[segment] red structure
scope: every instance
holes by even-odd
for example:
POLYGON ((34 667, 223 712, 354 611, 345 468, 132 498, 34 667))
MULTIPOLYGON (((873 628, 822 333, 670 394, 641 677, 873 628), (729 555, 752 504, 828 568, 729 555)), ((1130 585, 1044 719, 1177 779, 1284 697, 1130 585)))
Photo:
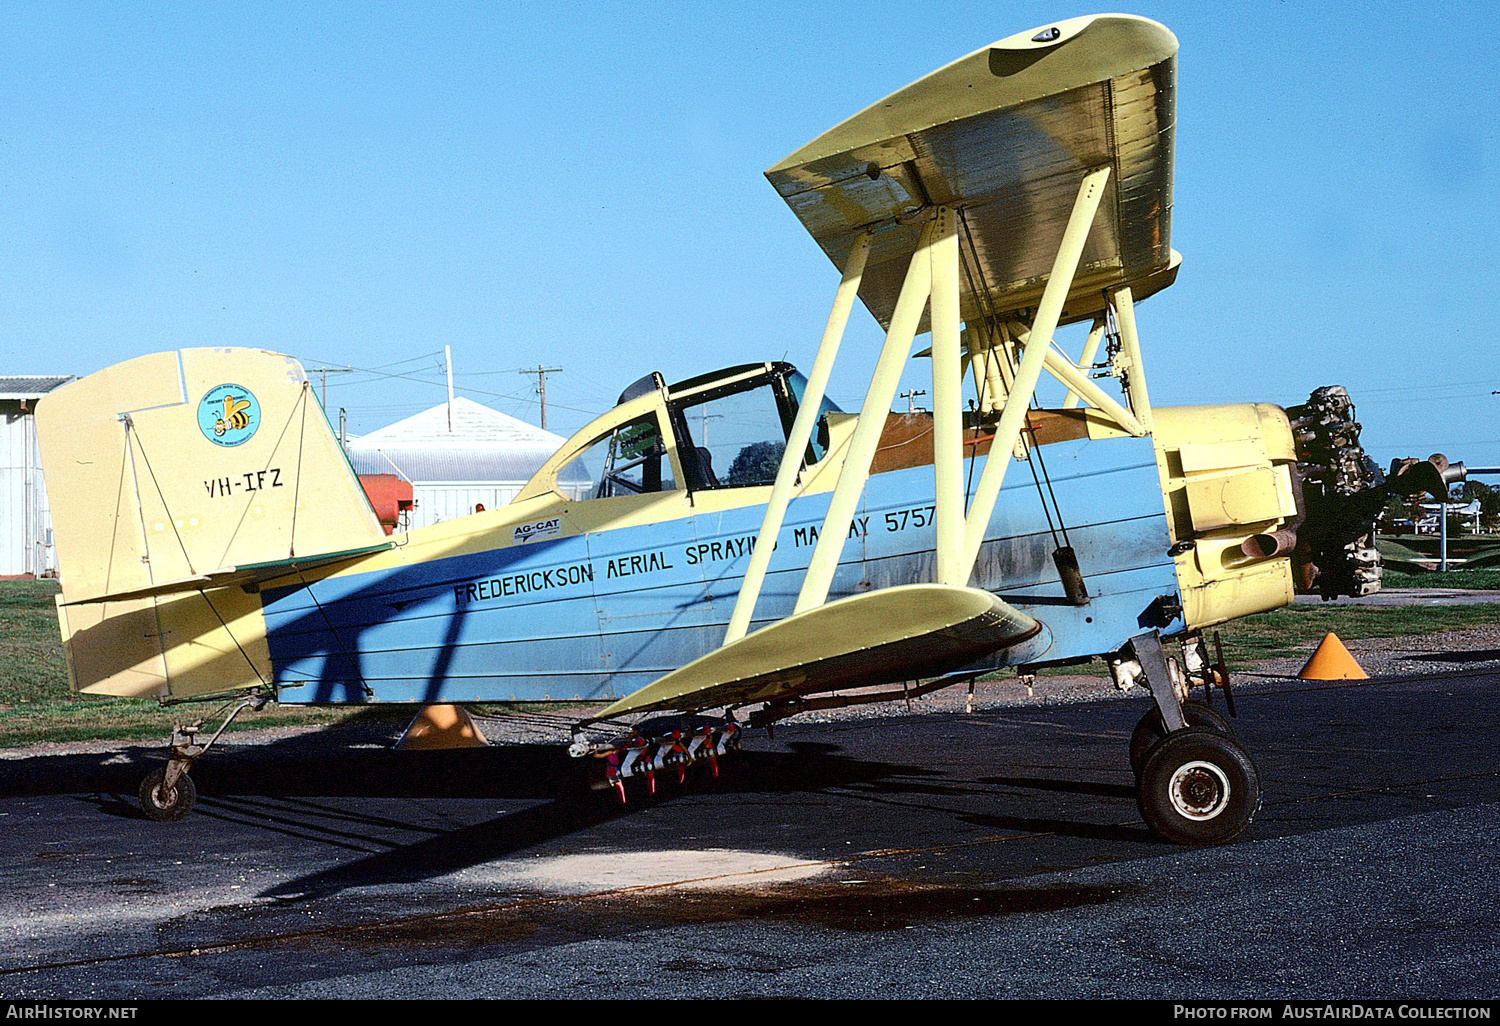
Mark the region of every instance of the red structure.
POLYGON ((414 508, 413 487, 411 482, 403 480, 392 474, 361 474, 358 479, 386 534, 392 534, 399 525, 401 514, 414 508))

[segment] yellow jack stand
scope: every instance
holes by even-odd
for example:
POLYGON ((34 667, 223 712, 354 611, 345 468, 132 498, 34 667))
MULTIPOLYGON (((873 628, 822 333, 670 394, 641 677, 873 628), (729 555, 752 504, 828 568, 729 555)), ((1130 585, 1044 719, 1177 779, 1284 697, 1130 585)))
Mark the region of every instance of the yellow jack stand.
POLYGON ((467 710, 460 706, 449 704, 429 704, 422 707, 409 725, 395 747, 401 750, 437 750, 488 746, 488 742, 467 710))

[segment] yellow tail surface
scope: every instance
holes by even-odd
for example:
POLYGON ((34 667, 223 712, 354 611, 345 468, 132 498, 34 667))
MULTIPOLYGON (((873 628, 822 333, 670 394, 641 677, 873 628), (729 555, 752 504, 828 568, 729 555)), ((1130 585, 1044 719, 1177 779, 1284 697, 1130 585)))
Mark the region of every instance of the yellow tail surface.
POLYGON ((258 349, 203 349, 155 354, 119 364, 57 389, 38 403, 36 418, 63 589, 58 610, 74 689, 116 695, 181 697, 261 684, 270 678, 258 595, 218 583, 234 569, 380 545, 386 538, 297 361, 258 349))

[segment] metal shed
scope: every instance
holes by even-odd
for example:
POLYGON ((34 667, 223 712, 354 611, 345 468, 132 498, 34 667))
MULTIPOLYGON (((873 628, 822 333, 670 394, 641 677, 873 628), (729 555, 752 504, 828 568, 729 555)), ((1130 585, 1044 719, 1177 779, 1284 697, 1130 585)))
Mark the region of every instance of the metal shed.
POLYGON ((412 483, 416 505, 408 526, 415 528, 474 513, 476 503, 492 510, 509 502, 542 464, 563 444, 564 438, 461 396, 447 402, 348 442, 346 451, 357 474, 395 474, 412 483))
POLYGON ((49 509, 41 466, 33 415, 35 401, 60 385, 73 380, 73 376, 0 376, 0 577, 55 575, 56 566, 49 509))

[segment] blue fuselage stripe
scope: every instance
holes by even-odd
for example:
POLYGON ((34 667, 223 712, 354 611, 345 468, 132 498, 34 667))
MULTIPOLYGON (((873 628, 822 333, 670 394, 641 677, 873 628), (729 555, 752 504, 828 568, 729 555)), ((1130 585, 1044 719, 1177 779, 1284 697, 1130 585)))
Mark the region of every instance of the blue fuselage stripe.
MULTIPOLYGON (((329 577, 310 586, 265 591, 263 601, 274 673, 285 702, 497 701, 619 697, 720 645, 765 507, 757 505, 658 523, 492 549, 393 569, 329 577)), ((1116 650, 1157 596, 1177 592, 1151 439, 1059 442, 1046 448, 1051 484, 1091 594, 1088 606, 1067 606, 1052 559, 1054 532, 1033 482, 1014 473, 993 514, 972 584, 995 592, 1045 622, 1052 638, 1047 660, 1074 658, 1116 650)), ((932 469, 930 465, 871 476, 834 580, 830 598, 933 578, 932 469)), ((756 610, 757 626, 790 615, 830 497, 824 494, 797 499, 790 506, 756 610)))

